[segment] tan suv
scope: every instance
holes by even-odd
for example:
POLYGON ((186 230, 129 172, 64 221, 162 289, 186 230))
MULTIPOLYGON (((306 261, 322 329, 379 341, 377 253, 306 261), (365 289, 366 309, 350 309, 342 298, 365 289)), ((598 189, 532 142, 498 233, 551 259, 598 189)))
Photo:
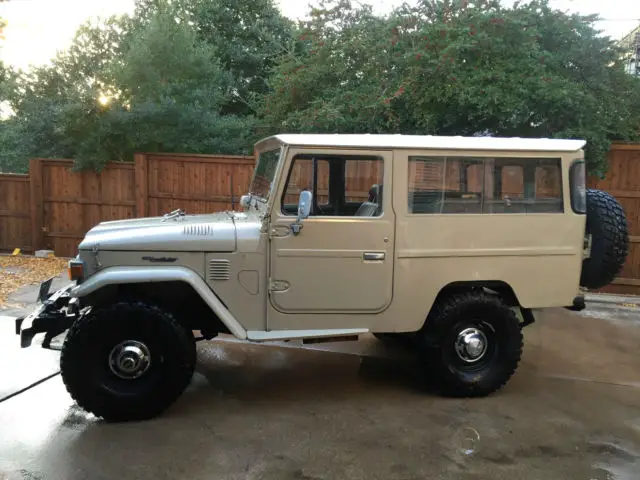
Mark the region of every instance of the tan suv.
POLYGON ((196 361, 195 341, 226 333, 251 342, 298 339, 304 342, 354 340, 369 332, 384 340, 398 340, 421 354, 417 357, 448 395, 484 396, 502 387, 515 371, 522 352, 522 327, 534 321, 532 309, 552 307, 584 308, 579 286, 597 288, 610 282, 626 260, 628 242, 626 221, 619 203, 606 192, 587 190, 581 140, 383 135, 277 135, 256 144, 258 160, 250 191, 242 199, 243 211, 190 216, 179 210, 157 217, 101 223, 88 232, 69 268, 71 284, 49 296, 49 281, 41 287, 42 305, 27 317, 16 320, 23 347, 29 346, 36 333, 44 332, 43 347, 51 347, 51 339, 69 329, 62 347, 61 373, 68 390, 80 406, 108 420, 143 419, 162 413, 182 392, 190 380, 196 361))

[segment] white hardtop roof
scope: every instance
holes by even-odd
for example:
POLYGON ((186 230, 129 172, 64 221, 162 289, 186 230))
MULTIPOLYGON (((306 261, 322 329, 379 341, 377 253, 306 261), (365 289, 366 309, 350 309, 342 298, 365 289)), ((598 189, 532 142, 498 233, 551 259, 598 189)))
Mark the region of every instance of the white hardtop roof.
POLYGON ((388 134, 280 134, 265 139, 259 143, 274 139, 288 145, 324 147, 362 147, 386 149, 429 149, 452 150, 492 150, 574 152, 580 150, 587 142, 583 140, 535 138, 477 137, 414 135, 388 134))

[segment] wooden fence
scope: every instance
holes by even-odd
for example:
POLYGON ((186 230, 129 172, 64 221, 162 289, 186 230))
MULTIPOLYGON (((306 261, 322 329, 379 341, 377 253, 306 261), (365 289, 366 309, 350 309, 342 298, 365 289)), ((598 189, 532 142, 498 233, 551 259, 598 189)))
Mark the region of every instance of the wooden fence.
POLYGON ((11 249, 18 247, 28 251, 33 249, 31 233, 31 208, 30 179, 28 175, 8 174, 0 174, 0 249, 11 249))
MULTIPOLYGON (((54 250, 58 256, 74 256, 77 245, 87 231, 101 221, 157 215, 181 207, 193 214, 233 208, 248 188, 255 162, 254 157, 174 154, 137 154, 134 163, 111 163, 99 174, 92 172, 72 172, 72 160, 35 159, 30 162, 30 175, 0 174, 0 250, 10 250, 19 247, 26 251, 46 248, 54 250)), ((610 192, 622 203, 629 221, 630 237, 630 250, 628 260, 619 277, 605 291, 626 294, 640 294, 640 145, 614 144, 609 154, 609 172, 604 180, 589 178, 589 186, 610 192)), ((353 196, 366 196, 367 186, 376 182, 377 172, 372 172, 372 178, 364 179, 362 173, 356 176, 365 183, 353 188, 353 196)), ((504 172, 503 187, 508 183, 508 172, 504 172)))
POLYGON ((605 179, 589 179, 589 186, 606 191, 618 199, 624 209, 628 221, 630 248, 626 263, 619 275, 609 286, 605 287, 602 291, 613 293, 640 295, 640 144, 614 144, 609 153, 609 168, 605 179))
POLYGON ((90 228, 103 221, 158 215, 179 207, 191 213, 198 213, 231 209, 248 187, 255 162, 254 157, 233 156, 166 154, 137 154, 134 163, 109 163, 100 174, 91 171, 75 172, 71 170, 73 160, 31 159, 29 175, 0 175, 0 250, 11 250, 18 247, 24 250, 51 249, 59 256, 74 256, 79 242, 90 228))

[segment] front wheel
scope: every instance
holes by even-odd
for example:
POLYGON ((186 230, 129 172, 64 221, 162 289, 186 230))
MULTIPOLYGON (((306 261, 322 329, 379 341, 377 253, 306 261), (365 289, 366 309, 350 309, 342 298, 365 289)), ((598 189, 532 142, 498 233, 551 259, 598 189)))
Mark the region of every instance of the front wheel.
POLYGON ((148 419, 160 414, 178 398, 190 382, 196 364, 196 351, 193 336, 168 313, 156 307, 138 302, 122 302, 91 311, 74 323, 67 335, 61 351, 61 374, 67 390, 80 407, 108 421, 123 421, 148 419))
POLYGON ((522 354, 523 338, 519 321, 513 310, 503 303, 499 297, 482 292, 469 292, 444 298, 437 302, 427 320, 423 336, 423 349, 426 363, 425 368, 429 369, 429 377, 436 379, 446 394, 453 396, 475 397, 488 395, 503 387, 516 370, 522 354))

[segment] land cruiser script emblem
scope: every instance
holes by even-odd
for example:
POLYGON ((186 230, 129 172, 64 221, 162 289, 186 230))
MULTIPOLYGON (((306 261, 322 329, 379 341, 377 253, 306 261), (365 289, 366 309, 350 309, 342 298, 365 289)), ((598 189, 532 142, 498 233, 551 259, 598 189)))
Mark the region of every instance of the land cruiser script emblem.
POLYGON ((178 259, 174 257, 157 257, 145 256, 141 258, 144 260, 152 262, 157 262, 170 263, 174 262, 178 259))

